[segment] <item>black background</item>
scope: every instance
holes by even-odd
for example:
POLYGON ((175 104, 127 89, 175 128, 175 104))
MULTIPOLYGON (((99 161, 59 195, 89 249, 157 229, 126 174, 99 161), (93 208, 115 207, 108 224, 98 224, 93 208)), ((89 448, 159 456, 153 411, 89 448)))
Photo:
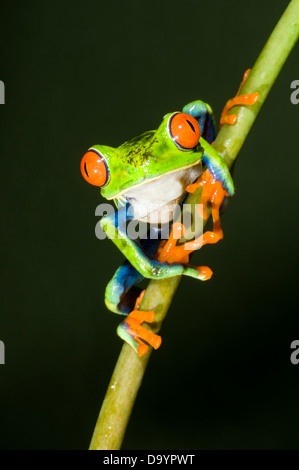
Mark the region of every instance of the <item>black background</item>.
MULTIPOLYGON (((244 71, 253 64, 288 2, 279 0, 242 2, 234 1, 87 1, 3 2, 1 8, 1 79, 6 85, 6 104, 0 107, 1 133, 1 292, 0 338, 6 345, 6 364, 0 367, 0 444, 2 449, 83 449, 88 447, 100 406, 121 346, 115 331, 120 319, 105 308, 103 299, 105 286, 123 259, 110 240, 99 241, 94 235, 96 206, 103 201, 97 188, 87 185, 80 175, 79 163, 87 148, 97 143, 115 146, 147 130, 156 128, 165 114, 180 109, 191 100, 202 99, 212 105, 217 121, 225 101, 235 94, 244 71)), ((162 330, 163 346, 152 355, 124 441, 123 449, 298 448, 299 390, 298 379, 299 367, 290 363, 290 343, 298 337, 297 277, 298 263, 298 107, 290 103, 291 82, 299 78, 297 45, 280 74, 239 156, 234 175, 237 192, 223 218, 224 240, 217 245, 204 247, 194 258, 197 263, 210 266, 215 273, 211 281, 204 283, 188 278, 183 279, 162 330)))

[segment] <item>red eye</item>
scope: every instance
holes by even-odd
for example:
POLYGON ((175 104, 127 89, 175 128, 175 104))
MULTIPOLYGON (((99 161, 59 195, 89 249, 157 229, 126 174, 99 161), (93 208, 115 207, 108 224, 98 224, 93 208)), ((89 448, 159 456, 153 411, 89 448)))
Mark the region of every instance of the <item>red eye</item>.
POLYGON ((180 146, 186 149, 190 149, 195 147, 198 144, 200 136, 200 127, 197 120, 188 114, 182 113, 176 113, 171 119, 170 125, 170 129, 171 135, 174 141, 180 146))
POLYGON ((89 150, 82 159, 80 167, 82 175, 85 179, 87 181, 91 184, 100 187, 104 186, 108 180, 109 173, 104 158, 98 153, 94 150, 89 150))

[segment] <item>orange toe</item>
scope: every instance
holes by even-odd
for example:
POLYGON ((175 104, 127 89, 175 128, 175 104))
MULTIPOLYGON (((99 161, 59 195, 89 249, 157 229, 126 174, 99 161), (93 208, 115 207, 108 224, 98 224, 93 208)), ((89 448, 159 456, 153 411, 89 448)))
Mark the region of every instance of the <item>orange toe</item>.
POLYGON ((145 355, 146 354, 148 350, 148 346, 144 343, 137 339, 137 340, 140 344, 138 348, 138 355, 141 356, 145 355))
POLYGON ((258 101, 259 95, 258 93, 245 94, 239 95, 240 91, 242 88, 250 73, 251 69, 247 69, 244 74, 243 79, 237 93, 235 97, 227 101, 225 105, 221 114, 220 123, 220 127, 225 124, 234 125, 237 121, 237 115, 233 114, 229 115, 228 114, 232 107, 236 106, 249 105, 253 105, 258 101))

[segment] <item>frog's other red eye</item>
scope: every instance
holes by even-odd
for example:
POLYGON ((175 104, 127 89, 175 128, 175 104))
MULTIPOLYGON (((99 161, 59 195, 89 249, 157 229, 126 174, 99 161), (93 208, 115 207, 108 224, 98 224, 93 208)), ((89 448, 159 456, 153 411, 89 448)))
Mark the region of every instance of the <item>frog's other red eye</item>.
POLYGON ((107 182, 109 177, 109 171, 106 163, 103 156, 95 150, 90 150, 83 156, 80 167, 82 175, 85 179, 87 181, 91 184, 100 187, 104 186, 107 182))
POLYGON ((171 119, 170 124, 170 130, 171 136, 175 143, 179 146, 185 149, 189 149, 193 148, 198 144, 200 136, 200 127, 198 122, 195 118, 188 114, 184 113, 175 113, 171 119))

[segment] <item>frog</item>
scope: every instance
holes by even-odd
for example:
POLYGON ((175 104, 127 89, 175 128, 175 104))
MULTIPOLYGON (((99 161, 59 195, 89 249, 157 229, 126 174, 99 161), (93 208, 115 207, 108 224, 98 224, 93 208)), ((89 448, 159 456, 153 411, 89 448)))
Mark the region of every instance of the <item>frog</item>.
MULTIPOLYGON (((181 111, 173 111, 165 115, 156 130, 147 131, 125 142, 116 148, 97 144, 90 147, 81 159, 81 173, 85 180, 91 184, 100 188, 102 196, 109 201, 113 200, 117 208, 116 212, 102 217, 100 223, 103 230, 125 257, 125 262, 117 270, 105 289, 105 303, 108 309, 117 314, 124 315, 125 319, 117 327, 117 335, 132 347, 139 357, 147 353, 149 346, 158 349, 162 341, 161 336, 151 332, 145 325, 154 322, 155 312, 143 311, 139 309, 145 291, 137 286, 144 279, 163 279, 176 276, 188 276, 204 282, 212 277, 212 270, 206 266, 194 266, 190 264, 190 256, 196 250, 209 243, 216 243, 224 237, 220 220, 220 211, 224 201, 235 194, 234 183, 229 169, 221 155, 212 147, 217 134, 212 107, 201 99, 186 104, 181 111), (178 203, 181 208, 185 203, 188 195, 199 188, 201 189, 201 214, 203 219, 207 219, 207 207, 211 208, 213 229, 205 232, 193 240, 181 244, 177 241, 184 235, 185 228, 183 224, 173 220, 174 208, 178 203), (155 227, 156 236, 137 240, 130 237, 126 229, 127 223, 133 220, 144 221, 155 227), (161 240, 162 226, 166 223, 172 223, 172 228, 168 240, 161 240)), ((234 105, 252 105, 258 100, 258 94, 240 95, 238 90, 237 96, 227 102, 220 119, 220 125, 235 125, 236 116, 228 113, 234 105)), ((240 89, 249 74, 250 70, 245 72, 240 89)))

